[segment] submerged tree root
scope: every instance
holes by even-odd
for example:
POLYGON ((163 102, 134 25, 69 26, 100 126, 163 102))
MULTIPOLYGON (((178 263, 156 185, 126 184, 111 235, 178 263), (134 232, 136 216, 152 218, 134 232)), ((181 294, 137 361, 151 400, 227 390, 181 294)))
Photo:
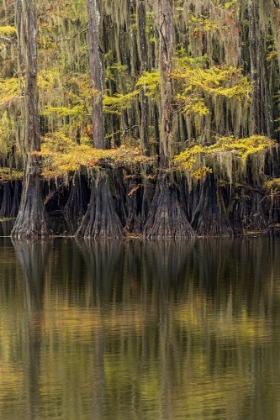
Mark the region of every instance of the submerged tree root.
POLYGON ((186 215, 179 201, 178 192, 174 185, 170 184, 167 178, 165 178, 158 181, 156 191, 144 229, 144 237, 149 238, 187 238, 194 237, 195 233, 187 219, 186 215))

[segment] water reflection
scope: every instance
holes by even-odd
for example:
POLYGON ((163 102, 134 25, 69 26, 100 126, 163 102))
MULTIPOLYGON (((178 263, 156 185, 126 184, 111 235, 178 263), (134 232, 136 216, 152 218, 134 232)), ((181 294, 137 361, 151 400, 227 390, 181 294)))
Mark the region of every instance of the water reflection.
POLYGON ((17 419, 129 419, 277 419, 279 410, 280 370, 279 346, 280 328, 280 267, 278 261, 280 250, 280 239, 276 237, 243 239, 197 240, 187 243, 126 241, 89 242, 65 239, 43 242, 0 241, 0 418, 17 419))
POLYGON ((89 280, 91 287, 90 293, 88 296, 88 303, 90 307, 95 307, 96 311, 95 318, 97 322, 95 326, 92 330, 92 362, 94 378, 92 385, 92 418, 97 420, 103 418, 102 413, 106 411, 105 394, 105 360, 106 348, 104 331, 105 327, 104 321, 110 310, 107 305, 112 303, 116 283, 121 283, 122 279, 122 270, 121 257, 123 253, 123 243, 120 241, 90 241, 86 240, 77 242, 80 251, 84 258, 89 276, 89 280))

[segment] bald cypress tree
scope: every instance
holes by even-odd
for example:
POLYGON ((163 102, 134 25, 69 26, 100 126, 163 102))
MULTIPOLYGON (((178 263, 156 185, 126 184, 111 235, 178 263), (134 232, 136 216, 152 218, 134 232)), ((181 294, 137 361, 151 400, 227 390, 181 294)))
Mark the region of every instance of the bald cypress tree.
MULTIPOLYGON (((77 236, 88 238, 117 237, 122 237, 122 226, 119 218, 116 212, 114 203, 110 189, 110 175, 106 168, 101 167, 93 173, 91 192, 91 196, 87 211, 77 232, 77 236)), ((104 120, 102 106, 103 84, 103 67, 99 43, 100 4, 98 4, 98 0, 87 0, 87 7, 89 27, 89 35, 88 37, 90 58, 89 56, 91 80, 93 91, 93 113, 92 117, 93 125, 93 144, 96 149, 105 149, 104 132, 104 120)))
POLYGON ((158 0, 157 9, 157 27, 159 39, 158 57, 160 81, 160 135, 159 158, 159 171, 158 175, 156 193, 152 202, 151 207, 144 230, 145 237, 189 237, 194 236, 194 232, 188 221, 185 213, 179 202, 178 191, 168 172, 169 161, 172 157, 173 127, 173 116, 174 112, 173 107, 174 94, 172 81, 170 76, 174 68, 175 50, 175 39, 173 15, 173 0, 158 0))
POLYGON ((35 0, 17 0, 15 3, 16 21, 18 41, 18 51, 19 73, 25 82, 22 94, 22 110, 24 129, 24 143, 23 147, 25 162, 23 187, 19 212, 14 226, 12 232, 12 236, 17 238, 28 237, 42 237, 51 235, 51 230, 48 221, 48 217, 43 202, 40 181, 41 168, 40 159, 36 153, 40 151, 39 117, 38 112, 37 61, 37 29, 36 6, 35 0))

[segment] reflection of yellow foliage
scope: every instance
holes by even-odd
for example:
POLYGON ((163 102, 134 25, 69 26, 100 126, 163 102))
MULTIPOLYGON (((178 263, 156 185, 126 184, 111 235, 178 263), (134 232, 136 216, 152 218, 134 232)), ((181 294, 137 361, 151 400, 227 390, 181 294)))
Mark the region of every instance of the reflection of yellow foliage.
POLYGON ((19 370, 16 366, 13 367, 12 363, 8 363, 5 361, 0 361, 0 380, 1 400, 9 399, 9 398, 12 393, 12 398, 20 397, 22 392, 21 388, 23 384, 23 372, 19 370))
POLYGON ((258 319, 254 317, 249 317, 244 306, 238 316, 233 317, 225 311, 226 312, 215 313, 209 303, 201 302, 197 296, 191 303, 183 305, 177 305, 174 314, 174 318, 182 328, 194 330, 198 333, 202 333, 203 329, 207 326, 207 332, 217 335, 222 339, 236 339, 248 342, 257 340, 261 341, 265 341, 270 334, 269 330, 263 319, 258 319), (207 315, 205 317, 205 311, 207 315))
POLYGON ((91 335, 93 329, 99 329, 105 327, 109 334, 124 335, 129 335, 132 331, 136 334, 141 334, 143 326, 143 324, 147 324, 156 314, 150 313, 148 314, 144 312, 141 306, 132 306, 125 311, 114 309, 112 317, 101 318, 99 310, 83 310, 73 305, 60 306, 58 308, 54 306, 49 307, 49 312, 50 316, 45 316, 44 329, 44 333, 49 333, 54 329, 59 331, 63 335, 78 341, 81 336, 91 335))
MULTIPOLYGON (((61 405, 70 409, 61 419, 66 420, 81 418, 89 412, 85 401, 95 402, 105 388, 107 407, 116 409, 115 419, 132 418, 141 402, 141 410, 149 413, 151 418, 158 418, 160 410, 174 409, 173 418, 178 415, 195 419, 205 419, 205 412, 214 419, 218 409, 223 412, 225 418, 238 417, 243 402, 251 394, 252 384, 251 358, 254 345, 259 353, 260 346, 269 344, 273 338, 267 322, 267 314, 249 315, 245 305, 238 305, 238 314, 232 314, 230 302, 218 305, 202 293, 190 293, 189 300, 184 296, 175 303, 170 295, 168 311, 158 306, 159 292, 156 287, 145 303, 135 303, 128 293, 121 304, 111 304, 104 310, 90 304, 86 307, 78 305, 92 294, 92 283, 84 291, 70 290, 65 283, 65 294, 50 281, 52 258, 47 269, 44 299, 39 310, 34 302, 38 297, 28 295, 22 281, 18 281, 15 291, 15 302, 9 311, 5 308, 11 305, 11 297, 4 294, 5 284, 1 291, 1 313, 0 336, 2 361, 0 365, 0 416, 5 412, 7 400, 21 399, 18 407, 29 403, 28 397, 31 387, 35 383, 42 407, 47 407, 49 418, 55 418, 58 398, 61 405), (125 397, 130 398, 132 390, 137 399, 135 405, 126 404, 125 397), (165 398, 167 391, 172 404, 165 398), (124 418, 123 408, 127 412, 124 418)), ((14 255, 9 247, 0 262, 14 265, 14 255)), ((53 257, 58 259, 58 254, 54 252, 53 257)), ((64 263, 59 258, 56 263, 64 263)))

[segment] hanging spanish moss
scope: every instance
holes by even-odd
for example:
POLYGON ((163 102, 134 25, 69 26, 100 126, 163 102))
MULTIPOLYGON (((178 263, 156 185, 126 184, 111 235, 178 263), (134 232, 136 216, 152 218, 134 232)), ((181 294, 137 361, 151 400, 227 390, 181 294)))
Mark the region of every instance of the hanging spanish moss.
POLYGON ((34 2, 6 0, 0 7, 0 151, 1 217, 18 217, 12 235, 40 237, 51 234, 45 203, 49 213, 64 213, 69 220, 80 219, 77 235, 88 238, 142 235, 147 238, 190 237, 194 235, 237 235, 249 231, 263 231, 279 223, 280 162, 278 145, 280 129, 279 118, 280 2, 275 0, 217 1, 205 0, 72 0, 68 2, 45 0, 34 2), (36 40, 25 36, 25 24, 20 12, 28 13, 31 4, 36 14, 36 40))

